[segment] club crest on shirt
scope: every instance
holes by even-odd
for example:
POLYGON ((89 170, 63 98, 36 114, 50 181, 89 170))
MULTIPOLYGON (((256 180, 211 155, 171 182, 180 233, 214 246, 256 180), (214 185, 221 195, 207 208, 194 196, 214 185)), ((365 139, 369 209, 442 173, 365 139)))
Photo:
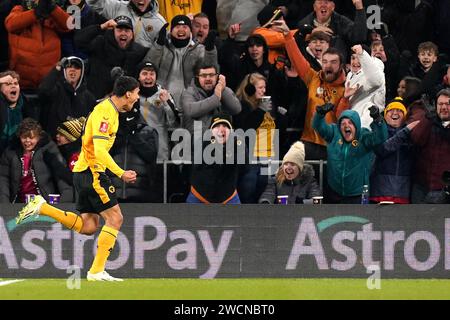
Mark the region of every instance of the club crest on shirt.
POLYGON ((102 120, 99 130, 100 132, 105 133, 108 131, 108 126, 109 126, 108 122, 103 122, 102 120))

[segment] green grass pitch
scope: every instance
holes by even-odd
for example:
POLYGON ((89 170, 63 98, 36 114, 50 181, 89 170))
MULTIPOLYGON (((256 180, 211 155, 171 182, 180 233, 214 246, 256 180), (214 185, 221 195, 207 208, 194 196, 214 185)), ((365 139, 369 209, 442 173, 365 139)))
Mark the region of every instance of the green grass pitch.
POLYGON ((290 300, 313 299, 368 299, 372 300, 383 299, 450 299, 450 280, 381 280, 381 289, 368 290, 365 279, 217 279, 211 280, 189 279, 127 279, 123 282, 93 282, 81 281, 80 289, 68 289, 66 279, 25 279, 24 281, 3 285, 4 282, 13 279, 0 279, 0 300, 37 299, 107 299, 184 300, 290 300))

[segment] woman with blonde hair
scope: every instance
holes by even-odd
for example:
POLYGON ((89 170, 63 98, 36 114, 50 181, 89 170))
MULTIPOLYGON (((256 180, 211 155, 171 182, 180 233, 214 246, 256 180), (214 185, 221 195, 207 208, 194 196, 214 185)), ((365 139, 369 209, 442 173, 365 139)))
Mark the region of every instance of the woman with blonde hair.
POLYGON ((304 163, 305 155, 305 151, 303 143, 298 141, 294 143, 284 157, 282 163, 275 176, 270 178, 269 182, 264 192, 259 199, 259 203, 264 203, 271 204, 278 203, 277 200, 279 196, 287 198, 286 204, 303 204, 305 199, 311 199, 317 196, 321 196, 321 192, 318 184, 315 178, 315 173, 312 166, 304 163))
MULTIPOLYGON (((246 131, 252 129, 256 131, 256 136, 254 149, 250 150, 255 160, 267 160, 275 157, 274 137, 276 126, 274 118, 272 115, 272 104, 269 97, 265 96, 267 80, 264 76, 258 73, 251 73, 244 78, 237 90, 236 94, 242 105, 242 111, 234 117, 235 128, 246 131)), ((261 169, 262 165, 258 163, 250 166, 249 170, 246 171, 245 175, 240 175, 238 190, 242 203, 257 203, 259 197, 264 190, 267 183, 267 175, 261 175, 261 169)))

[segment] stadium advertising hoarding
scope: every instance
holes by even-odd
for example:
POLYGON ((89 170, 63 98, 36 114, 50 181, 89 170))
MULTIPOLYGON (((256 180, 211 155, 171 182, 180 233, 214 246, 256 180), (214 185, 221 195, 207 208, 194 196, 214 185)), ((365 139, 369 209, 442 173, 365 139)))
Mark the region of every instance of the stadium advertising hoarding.
MULTIPOLYGON (((304 205, 300 206, 250 205, 235 206, 168 204, 122 204, 124 223, 106 268, 113 271, 115 276, 127 278, 155 277, 174 278, 251 278, 298 277, 367 278, 370 272, 378 269, 382 278, 450 278, 450 205, 408 205, 404 206, 348 205, 304 205)), ((0 277, 6 278, 15 277, 68 277, 67 270, 80 267, 86 273, 93 259, 96 237, 80 235, 66 229, 51 219, 42 217, 19 226, 13 221, 20 205, 2 205, 0 217, 0 277)), ((73 205, 61 205, 61 209, 74 210, 73 205)))

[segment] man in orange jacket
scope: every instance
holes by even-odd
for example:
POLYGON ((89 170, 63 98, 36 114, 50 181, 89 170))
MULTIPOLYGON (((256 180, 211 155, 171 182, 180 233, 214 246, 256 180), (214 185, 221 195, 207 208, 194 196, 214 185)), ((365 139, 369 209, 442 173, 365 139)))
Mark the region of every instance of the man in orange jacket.
MULTIPOLYGON (((285 22, 281 19, 274 28, 284 35, 286 42, 286 50, 292 65, 308 88, 308 99, 307 104, 304 130, 301 139, 305 145, 305 151, 307 159, 321 159, 325 160, 327 158, 326 147, 326 141, 312 128, 312 120, 316 111, 316 106, 326 103, 330 103, 337 107, 344 94, 344 86, 345 80, 344 63, 341 52, 334 48, 330 48, 323 53, 322 58, 322 69, 316 72, 310 65, 300 51, 293 36, 285 22)), ((334 110, 326 114, 325 119, 328 124, 337 122, 336 116, 334 110)))
POLYGON ((10 48, 10 68, 15 71, 20 75, 20 84, 23 89, 36 89, 45 75, 47 75, 60 59, 61 53, 61 41, 58 33, 69 31, 69 26, 73 26, 72 20, 73 18, 51 0, 34 0, 34 2, 24 2, 20 5, 16 5, 8 16, 5 21, 5 26, 8 32, 10 48), (45 53, 45 59, 43 59, 43 53, 45 53))

